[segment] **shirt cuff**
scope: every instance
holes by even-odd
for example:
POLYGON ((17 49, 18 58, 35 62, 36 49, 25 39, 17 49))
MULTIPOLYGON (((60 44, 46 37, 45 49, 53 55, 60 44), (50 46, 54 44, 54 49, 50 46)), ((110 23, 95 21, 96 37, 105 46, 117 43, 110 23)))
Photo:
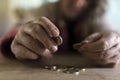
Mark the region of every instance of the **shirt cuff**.
POLYGON ((0 41, 0 53, 1 53, 3 57, 10 58, 15 58, 15 57, 11 50, 11 44, 17 32, 17 30, 13 30, 11 31, 4 36, 0 41))

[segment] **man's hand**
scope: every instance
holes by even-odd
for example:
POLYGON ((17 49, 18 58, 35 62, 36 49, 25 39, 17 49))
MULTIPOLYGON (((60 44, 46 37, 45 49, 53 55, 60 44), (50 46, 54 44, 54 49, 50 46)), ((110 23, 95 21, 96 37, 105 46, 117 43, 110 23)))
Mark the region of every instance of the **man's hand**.
POLYGON ((118 33, 112 32, 106 32, 104 33, 95 33, 86 38, 83 42, 79 43, 74 45, 75 50, 76 49, 87 57, 94 61, 96 64, 106 67, 118 67, 120 60, 120 37, 118 33))
POLYGON ((59 35, 60 32, 59 31, 57 27, 48 19, 44 17, 37 19, 29 22, 23 25, 22 25, 17 34, 15 37, 15 38, 12 43, 11 48, 12 51, 16 57, 16 58, 21 59, 29 59, 34 60, 40 58, 38 57, 43 57, 48 58, 52 57, 52 53, 56 52, 58 48, 59 45, 62 44, 62 40, 60 36, 59 35))

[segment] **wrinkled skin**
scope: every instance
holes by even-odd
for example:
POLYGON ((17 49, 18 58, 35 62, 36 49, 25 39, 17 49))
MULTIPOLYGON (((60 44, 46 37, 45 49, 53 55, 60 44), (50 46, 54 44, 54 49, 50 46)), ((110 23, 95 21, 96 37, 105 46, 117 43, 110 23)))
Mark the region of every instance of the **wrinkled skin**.
MULTIPOLYGON (((16 34, 15 38, 12 43, 11 48, 12 51, 16 57, 16 58, 21 59, 38 59, 40 57, 50 58, 52 57, 52 53, 56 52, 58 47, 62 42, 62 40, 60 36, 59 35, 60 32, 59 31, 57 27, 49 20, 44 17, 43 18, 37 19, 22 25, 20 29, 18 31, 17 36, 16 34)), ((64 15, 69 19, 73 19, 72 20, 77 18, 82 11, 87 8, 87 0, 61 0, 60 4, 61 12, 64 15)))
MULTIPOLYGON (((14 39, 11 46, 11 49, 16 58, 21 59, 30 59, 34 60, 40 58, 38 57, 43 57, 48 58, 52 57, 52 53, 56 52, 58 47, 62 42, 62 40, 60 37, 58 28, 49 20, 47 18, 43 17, 32 21, 22 25, 14 39), (55 42, 55 38, 57 39, 55 42)), ((76 49, 81 53, 92 60, 97 64, 105 67, 117 67, 119 66, 120 56, 120 38, 116 32, 107 32, 103 33, 95 33, 87 37, 83 42, 75 44, 74 47, 76 49)), ((61 0, 61 6, 60 4, 61 9, 60 10, 63 15, 70 20, 73 21, 82 14, 80 13, 89 7, 87 1, 89 0, 61 0)), ((96 14, 95 16, 97 17, 96 14)))
POLYGON ((118 34, 119 33, 111 32, 106 32, 104 33, 95 33, 86 38, 83 42, 75 44, 74 47, 76 49, 84 55, 92 60, 97 64, 105 67, 119 67, 120 57, 120 38, 118 34))
POLYGON ((16 58, 21 59, 29 59, 34 60, 39 58, 40 57, 50 58, 52 57, 52 53, 56 52, 58 47, 62 42, 62 40, 60 36, 59 35, 59 31, 58 29, 51 21, 44 17, 34 20, 22 25, 19 30, 12 43, 11 48, 12 51, 16 57, 16 58))

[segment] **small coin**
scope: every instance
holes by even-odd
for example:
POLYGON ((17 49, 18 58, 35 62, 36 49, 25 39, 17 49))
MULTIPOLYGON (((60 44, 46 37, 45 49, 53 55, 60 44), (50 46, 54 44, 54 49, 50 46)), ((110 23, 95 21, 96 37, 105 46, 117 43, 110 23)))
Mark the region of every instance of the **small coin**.
POLYGON ((52 39, 55 41, 58 46, 62 44, 63 42, 62 38, 60 37, 62 36, 57 36, 59 37, 53 37, 52 39))
POLYGON ((50 69, 50 67, 48 66, 43 67, 46 69, 50 69))
POLYGON ((57 72, 61 72, 61 69, 57 69, 57 72))
POLYGON ((79 70, 78 72, 75 72, 75 75, 79 75, 80 74, 79 70))
POLYGON ((73 74, 77 72, 79 72, 79 70, 75 68, 71 67, 73 68, 68 68, 62 71, 65 73, 72 74, 73 74))
POLYGON ((53 69, 56 70, 57 68, 57 66, 53 66, 53 69))
POLYGON ((87 71, 85 70, 87 69, 82 69, 83 72, 87 71))
POLYGON ((51 69, 50 70, 56 71, 57 70, 57 66, 51 66, 51 69))

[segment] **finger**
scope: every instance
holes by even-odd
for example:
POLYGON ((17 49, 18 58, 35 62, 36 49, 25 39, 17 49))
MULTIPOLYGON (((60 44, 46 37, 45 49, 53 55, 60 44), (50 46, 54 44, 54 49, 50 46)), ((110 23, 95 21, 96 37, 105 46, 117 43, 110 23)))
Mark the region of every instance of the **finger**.
POLYGON ((100 33, 95 33, 91 35, 86 38, 85 40, 80 43, 74 44, 73 48, 74 46, 74 49, 78 49, 79 48, 83 45, 89 43, 95 42, 101 38, 102 36, 102 34, 100 33))
POLYGON ((51 52, 49 50, 49 53, 48 51, 46 55, 46 50, 44 46, 44 45, 41 44, 38 40, 34 39, 30 36, 24 33, 23 33, 18 36, 16 36, 16 41, 22 45, 23 45, 30 50, 36 54, 43 57, 47 58, 51 58, 52 56, 51 52))
POLYGON ((82 54, 94 60, 101 59, 107 60, 113 57, 114 56, 119 55, 120 50, 119 52, 120 49, 120 45, 117 45, 115 46, 110 49, 106 51, 99 52, 95 52, 81 51, 81 52, 85 54, 82 54))
POLYGON ((120 45, 119 44, 115 46, 104 52, 105 54, 105 58, 108 59, 116 55, 119 55, 120 51, 119 52, 120 48, 120 45))
POLYGON ((44 52, 42 54, 43 57, 47 59, 49 59, 53 57, 52 52, 49 50, 48 49, 44 49, 44 52))
POLYGON ((40 19, 34 22, 34 23, 38 23, 38 24, 42 25, 42 26, 49 35, 51 37, 55 37, 59 36, 60 31, 59 30, 49 19, 45 17, 41 17, 40 19))
POLYGON ((91 35, 86 38, 83 42, 87 42, 90 43, 95 42, 101 38, 102 37, 102 33, 95 33, 91 35))
POLYGON ((106 67, 117 67, 117 64, 118 66, 120 59, 119 61, 120 57, 119 55, 115 55, 117 56, 114 56, 110 59, 105 59, 107 60, 101 59, 99 59, 95 61, 96 63, 106 67))
POLYGON ((92 43, 86 44, 84 46, 83 45, 81 49, 84 50, 93 51, 91 52, 101 51, 105 51, 118 44, 120 40, 119 37, 120 36, 118 36, 114 33, 108 33, 104 34, 102 38, 96 42, 92 43))
MULTIPOLYGON (((52 37, 53 40, 56 42, 57 45, 59 46, 60 45, 63 43, 63 41, 62 38, 60 36, 57 36, 57 37, 52 37)), ((26 23, 24 26, 28 25, 27 26, 31 26, 32 28, 35 24, 40 24, 41 23, 41 24, 44 24, 44 22, 41 22, 38 20, 32 22, 33 21, 26 23), (33 22, 34 22, 34 23, 33 22)), ((51 34, 51 33, 48 33, 50 30, 47 31, 44 29, 48 34, 51 34)), ((42 26, 40 25, 40 27, 44 27, 44 26, 42 26)), ((47 26, 45 26, 46 28, 47 26)), ((40 18, 41 19, 41 18, 40 18)), ((45 24, 46 25, 46 24, 45 24)))
POLYGON ((44 47, 48 49, 52 52, 56 52, 57 50, 57 45, 53 40, 53 39, 49 37, 42 27, 41 27, 37 24, 32 24, 32 26, 26 27, 25 27, 24 31, 35 39, 36 39, 41 43, 45 46, 44 47))
POLYGON ((35 54, 33 54, 35 53, 25 47, 17 43, 13 43, 11 46, 12 51, 15 55, 17 59, 30 59, 34 60, 39 58, 39 56, 38 56, 35 54))

